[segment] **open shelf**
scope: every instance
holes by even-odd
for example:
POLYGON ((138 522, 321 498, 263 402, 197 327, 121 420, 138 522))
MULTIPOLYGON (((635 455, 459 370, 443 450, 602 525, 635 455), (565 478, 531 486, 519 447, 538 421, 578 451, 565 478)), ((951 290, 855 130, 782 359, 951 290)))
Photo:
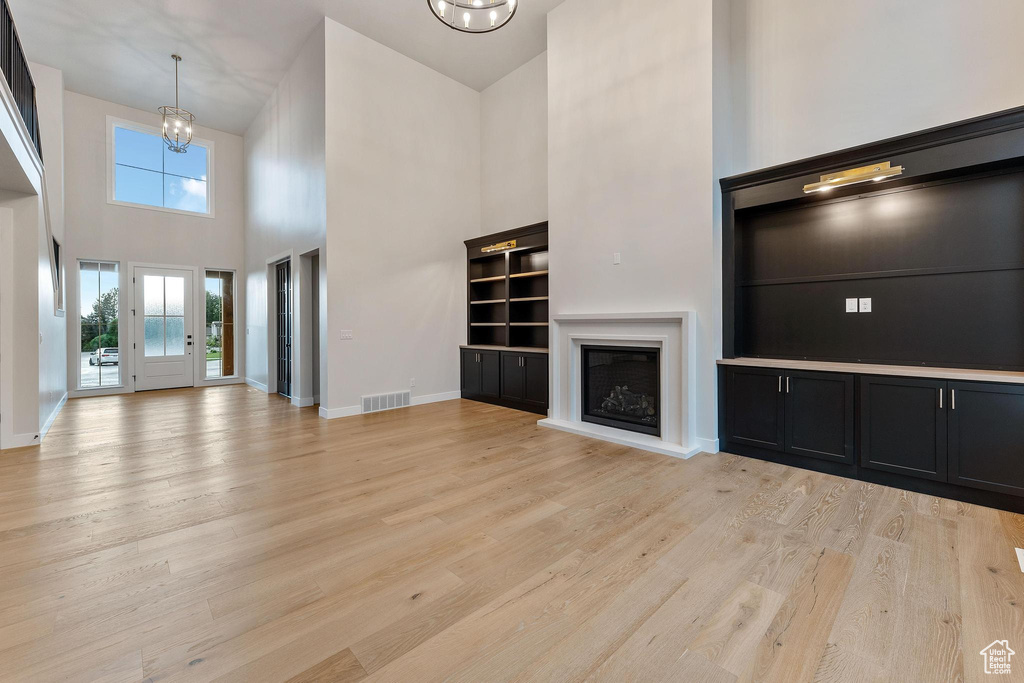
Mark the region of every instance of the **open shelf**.
POLYGON ((468 323, 468 344, 547 351, 549 344, 549 258, 546 225, 541 224, 467 241, 468 323), (515 246, 500 252, 484 251, 514 241, 515 246))
POLYGON ((510 275, 510 278, 516 279, 517 278, 538 277, 541 276, 548 275, 549 271, 547 270, 539 270, 537 271, 526 272, 520 273, 514 273, 510 275))

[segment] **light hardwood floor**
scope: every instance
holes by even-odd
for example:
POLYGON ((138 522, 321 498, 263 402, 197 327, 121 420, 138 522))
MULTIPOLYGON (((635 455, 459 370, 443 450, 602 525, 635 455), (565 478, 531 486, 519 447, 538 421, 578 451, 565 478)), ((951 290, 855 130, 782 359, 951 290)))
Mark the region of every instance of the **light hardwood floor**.
POLYGON ((1024 680, 1024 582, 1013 549, 1024 546, 1024 517, 729 455, 701 455, 682 461, 536 427, 536 416, 459 400, 329 422, 244 386, 71 400, 40 447, 0 453, 0 678, 7 680, 429 681, 434 680, 912 681, 985 680, 980 649, 1004 637, 1020 654, 1009 680, 1024 680))

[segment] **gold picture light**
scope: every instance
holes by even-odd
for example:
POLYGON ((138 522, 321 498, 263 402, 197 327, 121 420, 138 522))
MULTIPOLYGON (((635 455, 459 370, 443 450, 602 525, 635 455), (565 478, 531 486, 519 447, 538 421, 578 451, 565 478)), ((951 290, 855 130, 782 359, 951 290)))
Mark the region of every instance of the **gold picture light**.
POLYGON ((827 191, 837 187, 872 181, 877 182, 903 174, 903 166, 892 166, 889 161, 846 170, 835 173, 820 176, 820 182, 805 185, 803 189, 804 193, 813 193, 827 191))

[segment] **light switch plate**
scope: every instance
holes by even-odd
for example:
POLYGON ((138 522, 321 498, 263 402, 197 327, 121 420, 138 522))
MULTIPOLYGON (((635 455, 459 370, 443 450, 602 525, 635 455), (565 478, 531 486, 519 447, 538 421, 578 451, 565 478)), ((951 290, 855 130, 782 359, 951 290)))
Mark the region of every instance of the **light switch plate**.
POLYGON ((859 313, 870 313, 872 310, 872 298, 859 298, 859 313))
POLYGON ((616 252, 614 253, 613 254, 613 265, 617 265, 621 264, 621 253, 617 252, 616 252))
POLYGON ((858 298, 846 298, 846 313, 858 313, 858 298))

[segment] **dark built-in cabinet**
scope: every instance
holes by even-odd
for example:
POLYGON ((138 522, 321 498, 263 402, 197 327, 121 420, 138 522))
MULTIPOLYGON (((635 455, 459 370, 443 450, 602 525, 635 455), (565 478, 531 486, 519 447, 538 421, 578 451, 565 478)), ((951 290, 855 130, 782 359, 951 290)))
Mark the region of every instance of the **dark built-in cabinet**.
POLYGON ((548 401, 548 344, 549 336, 547 223, 543 223, 467 241, 467 345, 461 348, 462 397, 542 414, 546 414, 548 401))
POLYGON ((938 481, 947 481, 947 435, 946 382, 939 380, 891 377, 863 376, 861 380, 861 402, 862 410, 861 433, 861 463, 864 467, 938 481))
POLYGON ((1024 229, 1024 106, 906 135, 722 179, 723 364, 720 373, 720 437, 725 450, 1005 509, 1024 509, 1024 229))
POLYGON ((494 351, 463 349, 461 356, 462 376, 461 389, 463 397, 480 399, 491 398, 498 398, 501 394, 501 363, 500 352, 494 351))
POLYGON ((731 444, 743 444, 757 448, 832 461, 852 463, 854 456, 854 387, 852 375, 781 370, 749 367, 731 367, 726 369, 726 441, 731 444))
POLYGON ((729 365, 726 360, 720 368, 722 450, 859 479, 1017 511, 1024 511, 1024 385, 847 373, 817 372, 729 365))

